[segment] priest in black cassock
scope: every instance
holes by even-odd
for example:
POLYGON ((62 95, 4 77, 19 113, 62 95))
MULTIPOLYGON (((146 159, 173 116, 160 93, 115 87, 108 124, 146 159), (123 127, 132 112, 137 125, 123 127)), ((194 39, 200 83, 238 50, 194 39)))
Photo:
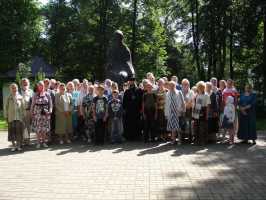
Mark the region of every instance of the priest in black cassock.
POLYGON ((141 114, 143 93, 142 89, 138 88, 136 85, 134 76, 130 76, 132 77, 129 77, 129 89, 125 91, 123 99, 123 108, 125 112, 124 119, 124 136, 127 140, 132 141, 138 140, 141 139, 141 114))

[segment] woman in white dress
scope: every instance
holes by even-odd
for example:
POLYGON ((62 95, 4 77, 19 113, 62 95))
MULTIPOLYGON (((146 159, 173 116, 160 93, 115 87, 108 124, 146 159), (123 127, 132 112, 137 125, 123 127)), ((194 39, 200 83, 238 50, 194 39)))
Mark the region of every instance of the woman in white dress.
POLYGON ((176 89, 176 84, 174 81, 170 81, 169 84, 169 90, 166 95, 165 110, 165 115, 167 119, 167 130, 171 132, 172 136, 172 141, 174 145, 176 142, 176 136, 178 132, 178 144, 181 144, 181 135, 179 121, 179 117, 184 114, 186 110, 184 98, 182 92, 176 89))

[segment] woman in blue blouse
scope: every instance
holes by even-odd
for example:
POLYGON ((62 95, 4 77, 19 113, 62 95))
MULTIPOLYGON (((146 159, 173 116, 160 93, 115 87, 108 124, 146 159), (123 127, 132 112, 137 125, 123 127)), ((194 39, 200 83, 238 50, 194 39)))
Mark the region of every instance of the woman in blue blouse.
POLYGON ((256 95, 252 90, 252 86, 248 83, 245 87, 245 91, 242 95, 241 93, 239 104, 240 112, 239 119, 239 123, 238 138, 242 140, 243 140, 244 143, 248 143, 248 140, 252 140, 254 145, 255 144, 256 144, 257 135, 256 130, 256 109, 255 111, 256 103, 256 95))

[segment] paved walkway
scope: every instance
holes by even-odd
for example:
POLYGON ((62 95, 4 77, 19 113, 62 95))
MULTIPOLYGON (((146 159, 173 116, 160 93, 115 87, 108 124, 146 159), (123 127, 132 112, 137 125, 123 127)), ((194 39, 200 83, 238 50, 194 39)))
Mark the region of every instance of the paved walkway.
POLYGON ((266 139, 261 137, 256 146, 239 144, 234 146, 220 144, 201 147, 186 145, 175 147, 169 144, 156 145, 139 143, 128 143, 121 145, 108 145, 99 147, 77 144, 57 146, 52 146, 46 149, 36 150, 34 146, 30 147, 24 153, 11 153, 6 142, 6 133, 0 132, 0 199, 7 200, 35 200, 40 199, 47 200, 88 199, 95 200, 99 199, 106 200, 112 199, 116 200, 133 199, 149 200, 162 199, 170 200, 187 199, 213 199, 217 200, 224 199, 254 200, 261 199, 266 199, 266 139))

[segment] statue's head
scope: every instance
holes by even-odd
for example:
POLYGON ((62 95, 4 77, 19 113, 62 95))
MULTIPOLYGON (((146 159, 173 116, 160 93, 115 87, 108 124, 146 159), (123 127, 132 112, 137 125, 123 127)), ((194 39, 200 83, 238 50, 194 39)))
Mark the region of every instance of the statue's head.
POLYGON ((124 38, 124 35, 122 31, 120 30, 116 30, 114 33, 114 37, 115 41, 120 42, 122 42, 124 38))

